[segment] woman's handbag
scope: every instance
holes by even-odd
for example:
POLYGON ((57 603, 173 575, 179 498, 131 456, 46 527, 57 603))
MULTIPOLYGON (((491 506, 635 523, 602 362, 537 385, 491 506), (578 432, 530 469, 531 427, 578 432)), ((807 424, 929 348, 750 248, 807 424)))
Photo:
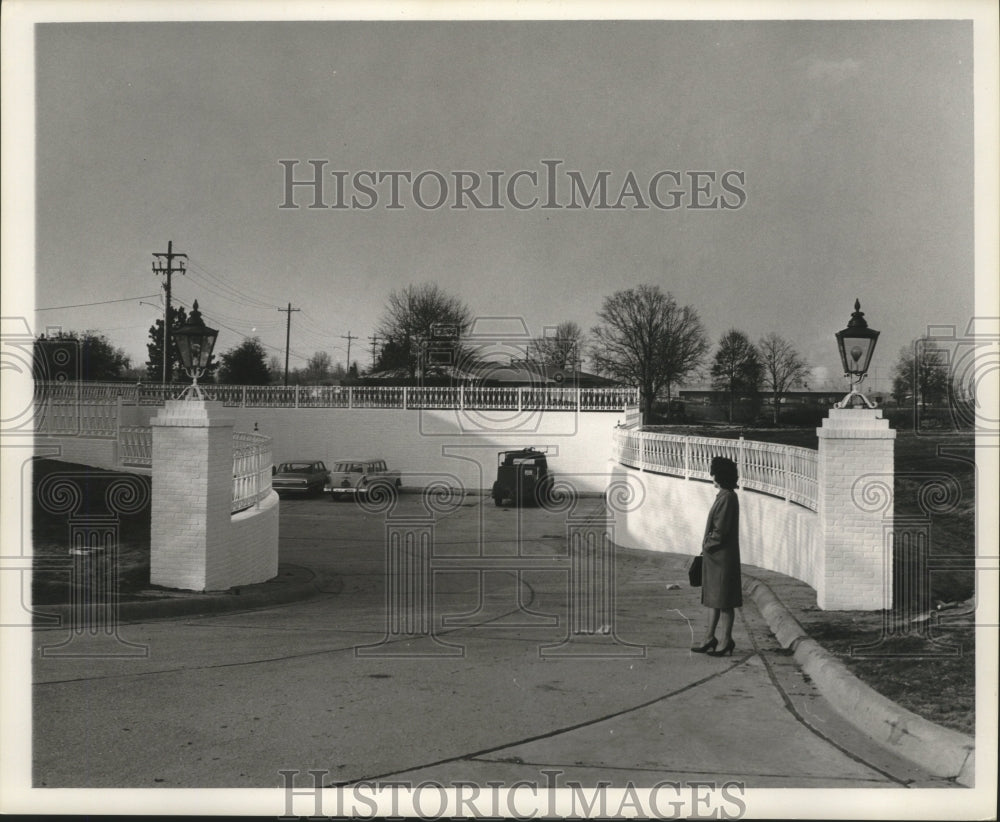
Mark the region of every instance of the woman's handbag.
POLYGON ((692 560, 689 566, 688 571, 689 582, 692 587, 700 587, 702 583, 702 564, 703 560, 702 555, 699 554, 692 560))

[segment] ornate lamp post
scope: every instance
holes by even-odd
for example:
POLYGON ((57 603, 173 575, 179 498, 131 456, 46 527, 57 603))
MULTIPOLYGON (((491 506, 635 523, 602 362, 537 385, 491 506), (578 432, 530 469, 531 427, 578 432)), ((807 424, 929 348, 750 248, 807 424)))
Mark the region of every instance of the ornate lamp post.
POLYGON ((848 408, 853 406, 855 396, 859 398, 866 408, 875 408, 876 404, 870 401, 857 390, 867 373, 880 331, 869 328, 864 318, 864 313, 860 311, 860 301, 856 299, 853 313, 846 328, 836 333, 836 338, 845 376, 850 378, 850 392, 840 402, 835 404, 835 408, 848 408))
POLYGON ((206 326, 198 309, 198 303, 196 299, 185 324, 173 332, 185 370, 193 380, 192 384, 182 393, 181 398, 196 399, 205 399, 197 383, 198 377, 203 375, 209 363, 219 330, 206 326))

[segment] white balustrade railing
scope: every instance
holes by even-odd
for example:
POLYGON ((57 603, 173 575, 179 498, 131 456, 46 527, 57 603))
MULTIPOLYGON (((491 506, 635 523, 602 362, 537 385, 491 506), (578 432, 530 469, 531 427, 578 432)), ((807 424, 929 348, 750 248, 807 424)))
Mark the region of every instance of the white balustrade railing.
MULTIPOLYGON (((241 386, 241 399, 233 404, 249 407, 297 407, 297 386, 241 386)), ((211 397, 210 393, 205 395, 211 397)))
POLYGON ((118 433, 118 461, 123 466, 152 467, 152 426, 120 426, 118 433))
POLYGON ((351 407, 358 408, 406 408, 406 394, 411 389, 395 386, 377 386, 361 388, 350 386, 351 407))
POLYGON ((272 465, 271 438, 255 433, 233 433, 233 485, 232 514, 245 509, 260 502, 271 490, 272 465))
POLYGON ((96 400, 68 399, 65 392, 59 392, 59 398, 48 398, 42 401, 36 400, 34 408, 34 424, 36 433, 43 435, 73 435, 100 438, 115 438, 118 424, 118 401, 96 400))
POLYGON ((817 488, 817 452, 808 448, 748 440, 690 436, 616 428, 613 434, 615 457, 621 464, 646 471, 679 476, 688 479, 710 480, 709 470, 712 458, 718 456, 731 458, 738 466, 741 487, 781 497, 815 511, 818 511, 817 488))
MULTIPOLYGON (((322 407, 443 409, 621 411, 638 403, 638 391, 633 388, 594 388, 531 386, 514 387, 465 385, 455 386, 250 386, 209 384, 198 384, 206 399, 234 407, 316 408, 322 407)), ((64 403, 71 405, 114 405, 119 402, 131 405, 162 405, 166 400, 179 398, 187 384, 58 382, 40 382, 35 383, 36 404, 43 406, 64 403)))
POLYGON ((463 399, 461 390, 455 387, 447 386, 423 386, 419 387, 410 387, 406 389, 406 407, 424 409, 447 408, 456 408, 461 406, 463 399))
MULTIPOLYGON (((271 438, 257 433, 233 433, 233 479, 232 514, 250 507, 261 501, 271 491, 272 463, 271 438)), ((123 467, 152 467, 152 426, 121 426, 118 430, 118 462, 123 467)))

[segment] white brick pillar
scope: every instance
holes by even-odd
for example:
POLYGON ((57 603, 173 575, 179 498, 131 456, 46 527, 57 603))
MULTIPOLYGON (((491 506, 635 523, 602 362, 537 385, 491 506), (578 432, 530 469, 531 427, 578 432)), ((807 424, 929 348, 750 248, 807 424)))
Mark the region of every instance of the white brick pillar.
POLYGON ((818 495, 822 548, 819 558, 821 565, 816 576, 818 606, 825 610, 880 610, 892 607, 892 562, 891 549, 893 464, 895 432, 877 409, 833 409, 818 430, 818 495), (887 501, 881 505, 859 504, 864 487, 876 479, 887 501))
POLYGON ((229 588, 229 545, 233 479, 233 417, 226 415, 220 402, 172 400, 151 420, 152 432, 151 584, 172 588, 199 591, 229 588))

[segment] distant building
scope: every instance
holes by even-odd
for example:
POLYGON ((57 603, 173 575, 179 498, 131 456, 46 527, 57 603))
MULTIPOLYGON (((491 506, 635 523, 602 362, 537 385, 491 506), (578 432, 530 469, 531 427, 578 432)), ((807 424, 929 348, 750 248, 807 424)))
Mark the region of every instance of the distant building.
POLYGON ((564 369, 517 360, 506 363, 487 361, 473 363, 463 362, 461 366, 435 365, 427 367, 423 378, 411 378, 406 368, 389 369, 370 373, 358 381, 362 384, 369 382, 384 385, 415 385, 422 384, 445 385, 466 385, 508 387, 574 387, 589 388, 620 387, 622 383, 580 370, 564 369))
MULTIPOLYGON (((812 406, 829 407, 838 402, 848 393, 846 389, 834 391, 790 390, 781 395, 781 403, 782 407, 795 406, 812 406)), ((681 389, 677 392, 680 400, 690 404, 715 405, 728 404, 729 396, 727 391, 701 387, 700 388, 681 389)), ((756 400, 764 407, 772 406, 773 396, 771 392, 763 390, 758 393, 756 400)))

